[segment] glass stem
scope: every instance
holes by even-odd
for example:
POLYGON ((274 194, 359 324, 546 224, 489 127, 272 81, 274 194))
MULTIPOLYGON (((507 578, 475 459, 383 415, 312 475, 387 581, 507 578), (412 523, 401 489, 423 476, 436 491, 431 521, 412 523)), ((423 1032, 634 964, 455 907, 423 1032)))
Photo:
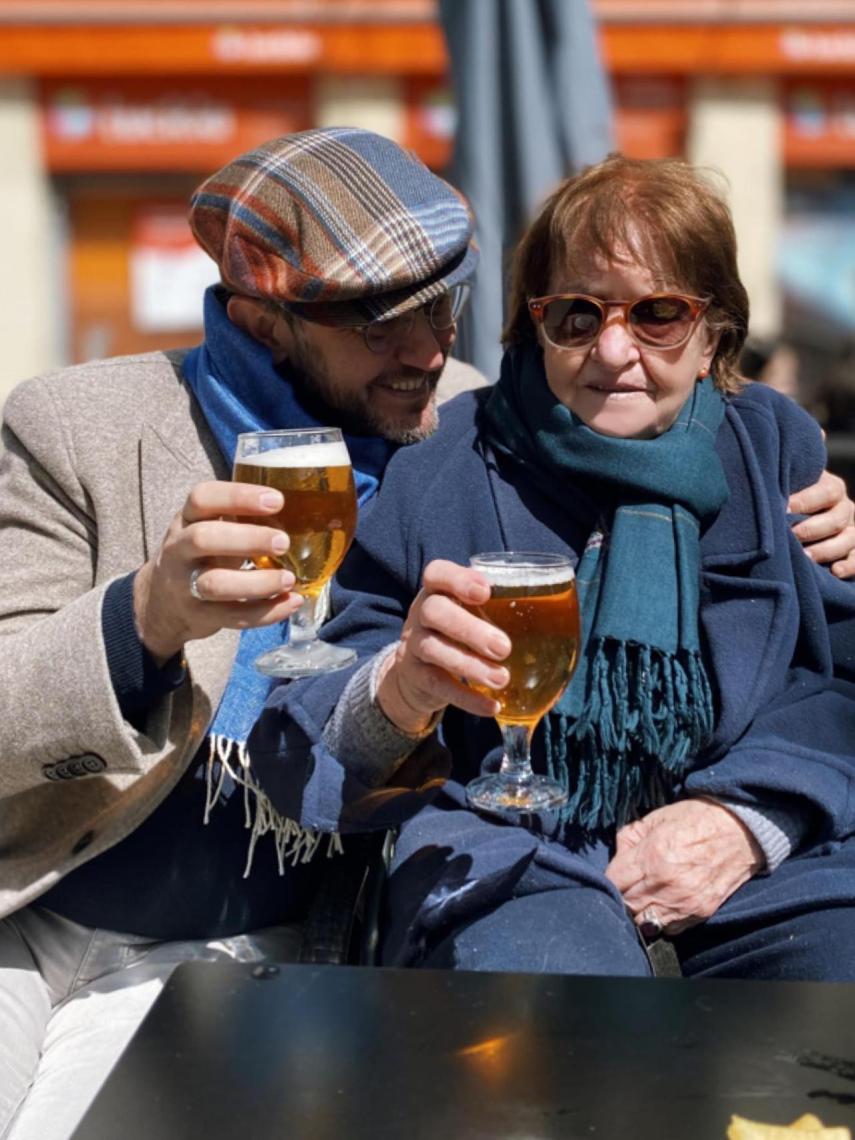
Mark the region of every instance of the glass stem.
POLYGON ((315 641, 317 637, 319 628, 323 621, 325 614, 325 603, 324 591, 317 595, 306 596, 301 606, 289 619, 288 636, 288 645, 295 646, 315 641))
POLYGON ((511 725, 501 725, 504 750, 500 771, 501 776, 519 785, 523 785, 530 782, 533 775, 530 759, 530 749, 532 730, 529 726, 515 724, 511 725))

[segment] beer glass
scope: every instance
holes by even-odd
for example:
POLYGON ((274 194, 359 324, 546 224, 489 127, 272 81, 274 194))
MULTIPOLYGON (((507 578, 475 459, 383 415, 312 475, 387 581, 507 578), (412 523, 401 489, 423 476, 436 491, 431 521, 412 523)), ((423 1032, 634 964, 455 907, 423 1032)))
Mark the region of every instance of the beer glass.
POLYGON ((252 559, 257 567, 266 569, 278 566, 293 572, 296 578, 296 589, 306 600, 289 621, 288 643, 261 655, 254 665, 268 676, 292 678, 334 671, 348 665, 357 658, 354 650, 331 646, 317 638, 318 629, 326 616, 328 584, 348 550, 356 528, 357 502, 350 457, 339 428, 325 428, 251 432, 238 435, 233 480, 275 488, 284 495, 283 509, 269 518, 269 524, 290 534, 290 549, 280 557, 262 553, 252 559))
POLYGON ((562 806, 568 799, 567 791, 556 781, 532 771, 530 756, 531 737, 539 721, 557 702, 574 673, 581 630, 574 572, 570 562, 565 556, 541 553, 481 553, 470 558, 470 564, 486 577, 491 587, 491 596, 484 605, 467 607, 476 615, 505 631, 512 644, 510 656, 502 663, 510 672, 510 683, 503 689, 473 686, 501 704, 496 718, 502 733, 504 752, 499 773, 476 777, 466 788, 468 802, 475 808, 492 812, 533 812, 562 806))

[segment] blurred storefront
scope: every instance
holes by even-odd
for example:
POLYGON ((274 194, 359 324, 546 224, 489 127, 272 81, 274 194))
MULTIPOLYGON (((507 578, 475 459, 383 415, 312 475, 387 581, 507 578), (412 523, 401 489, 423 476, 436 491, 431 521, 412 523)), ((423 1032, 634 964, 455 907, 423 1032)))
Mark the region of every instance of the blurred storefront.
POLYGON ((202 287, 215 278, 214 265, 194 244, 185 220, 187 196, 203 177, 234 156, 276 135, 328 123, 356 123, 393 136, 438 168, 446 161, 453 129, 444 46, 432 3, 421 0, 325 0, 309 4, 280 0, 27 0, 0 2, 0 207, 7 223, 6 273, 0 281, 0 321, 6 350, 0 365, 0 398, 18 378, 57 364, 194 342, 199 337, 202 287))
MULTIPOLYGON (((7 228, 7 272, 0 281, 0 318, 5 350, 0 370, 0 396, 19 377, 53 364, 192 341, 198 334, 201 286, 213 277, 213 267, 191 242, 183 217, 187 195, 200 178, 238 152, 278 133, 336 121, 369 126, 395 137, 440 169, 449 157, 454 126, 445 48, 432 0, 0 0, 0 204, 7 228)), ((743 272, 752 297, 755 334, 790 339, 799 349, 805 398, 832 416, 822 386, 834 369, 844 374, 855 333, 855 6, 848 0, 613 0, 592 0, 615 97, 617 145, 638 156, 681 154, 725 172, 739 232, 743 272)))

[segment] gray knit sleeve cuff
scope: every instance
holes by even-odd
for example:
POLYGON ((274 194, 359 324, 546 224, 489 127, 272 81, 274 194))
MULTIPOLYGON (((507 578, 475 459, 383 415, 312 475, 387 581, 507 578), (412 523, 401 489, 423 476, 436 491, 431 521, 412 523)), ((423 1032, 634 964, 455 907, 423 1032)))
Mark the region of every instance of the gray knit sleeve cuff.
POLYGON ((734 802, 717 796, 716 801, 733 813, 748 829, 762 850, 766 860, 766 872, 772 872, 787 858, 799 844, 803 836, 803 824, 795 813, 783 809, 764 806, 763 810, 740 803, 734 802))
POLYGON ((344 767, 370 786, 380 786, 386 783, 407 757, 434 732, 441 715, 437 715, 423 732, 413 735, 401 731, 385 716, 376 699, 380 671, 384 662, 397 648, 397 642, 382 650, 358 669, 350 679, 324 729, 323 740, 325 747, 338 758, 344 767))

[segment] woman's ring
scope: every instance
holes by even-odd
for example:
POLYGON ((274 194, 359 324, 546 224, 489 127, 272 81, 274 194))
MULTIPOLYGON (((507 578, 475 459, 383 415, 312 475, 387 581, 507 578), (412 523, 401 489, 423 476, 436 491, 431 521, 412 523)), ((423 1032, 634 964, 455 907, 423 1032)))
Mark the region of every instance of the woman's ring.
POLYGON ((200 567, 196 567, 191 571, 189 581, 189 589, 192 596, 195 600, 202 602, 206 600, 201 594, 198 588, 198 578, 201 572, 202 572, 200 567))
POLYGON ((639 929, 642 936, 646 941, 653 941, 661 935, 663 930, 663 924, 658 915, 654 907, 648 906, 640 913, 640 917, 639 929))

